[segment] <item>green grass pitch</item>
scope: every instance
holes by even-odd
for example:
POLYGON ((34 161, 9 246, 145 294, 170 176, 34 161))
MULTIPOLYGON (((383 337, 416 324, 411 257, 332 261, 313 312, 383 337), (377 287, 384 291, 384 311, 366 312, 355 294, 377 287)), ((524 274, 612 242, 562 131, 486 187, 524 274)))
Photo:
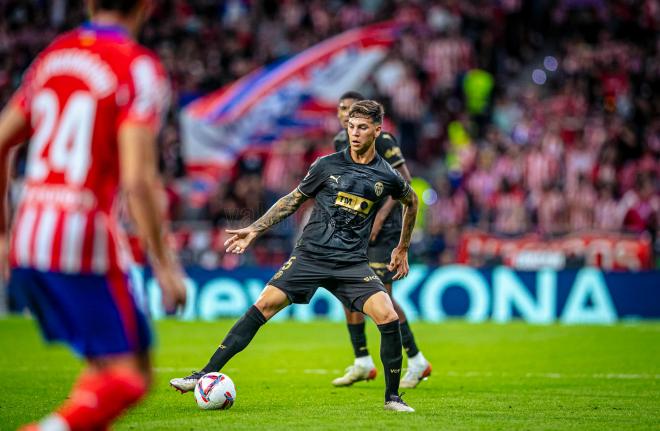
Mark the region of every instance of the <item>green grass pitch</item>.
MULTIPOLYGON (((418 411, 412 415, 382 411, 383 380, 381 372, 375 382, 361 382, 349 388, 333 388, 329 382, 353 360, 344 324, 324 322, 306 323, 272 323, 263 328, 247 349, 236 357, 224 370, 237 384, 237 402, 229 411, 199 411, 191 394, 181 395, 168 387, 168 379, 201 367, 231 325, 232 321, 190 323, 167 321, 157 323, 158 344, 155 356, 156 382, 148 399, 120 420, 114 430, 242 430, 265 429, 272 430, 351 429, 402 430, 471 429, 496 430, 593 430, 660 429, 660 322, 597 327, 589 326, 536 326, 519 323, 505 325, 450 322, 439 324, 415 323, 413 327, 419 346, 435 366, 432 377, 415 389, 406 391, 405 400, 418 411)), ((15 429, 19 424, 42 417, 64 400, 81 364, 63 347, 47 347, 41 341, 34 323, 25 318, 0 319, 0 429, 15 429)), ((378 334, 374 325, 368 325, 369 348, 378 360, 378 334)))

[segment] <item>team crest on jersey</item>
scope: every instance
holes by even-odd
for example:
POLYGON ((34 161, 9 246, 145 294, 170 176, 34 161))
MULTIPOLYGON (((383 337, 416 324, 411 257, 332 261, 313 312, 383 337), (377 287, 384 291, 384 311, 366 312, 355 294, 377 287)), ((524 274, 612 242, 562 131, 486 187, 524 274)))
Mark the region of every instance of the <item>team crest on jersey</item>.
POLYGON ((382 182, 377 182, 374 187, 374 190, 377 196, 381 196, 382 192, 383 194, 384 186, 382 182))

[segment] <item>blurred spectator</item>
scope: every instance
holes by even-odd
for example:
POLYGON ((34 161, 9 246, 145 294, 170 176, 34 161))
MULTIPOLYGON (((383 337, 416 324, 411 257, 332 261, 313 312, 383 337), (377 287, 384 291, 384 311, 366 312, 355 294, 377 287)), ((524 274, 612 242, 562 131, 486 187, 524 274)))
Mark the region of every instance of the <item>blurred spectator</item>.
POLYGON ((568 233, 568 216, 569 212, 566 197, 560 186, 549 182, 545 184, 543 190, 534 206, 536 207, 538 227, 541 234, 549 236, 555 236, 568 233))
POLYGON ((619 231, 622 227, 622 220, 621 207, 619 203, 616 199, 615 186, 613 182, 602 182, 598 189, 598 196, 594 206, 594 228, 598 230, 613 232, 619 231))
POLYGON ((570 232, 577 232, 589 230, 593 227, 594 217, 594 206, 596 202, 596 195, 593 187, 586 174, 579 174, 577 184, 572 191, 568 191, 569 226, 570 232))
POLYGON ((492 231, 498 234, 509 236, 518 235, 525 233, 528 227, 528 219, 527 210, 525 206, 525 195, 521 188, 515 184, 511 184, 508 179, 505 178, 500 181, 500 187, 497 193, 493 196, 490 207, 492 222, 492 231))
POLYGON ((441 260, 432 263, 446 263, 452 261, 457 246, 461 227, 468 221, 468 200, 466 195, 462 189, 456 187, 452 188, 451 183, 445 177, 439 177, 436 182, 434 189, 437 195, 437 200, 429 206, 427 216, 426 228, 430 241, 429 247, 434 249, 434 254, 439 255, 441 260))
POLYGON ((639 175, 636 186, 633 190, 628 191, 623 198, 625 213, 623 223, 623 228, 634 233, 648 232, 655 238, 657 234, 658 225, 660 213, 660 198, 651 178, 646 175, 639 175))
POLYGON ((422 90, 421 85, 415 74, 413 66, 407 65, 403 76, 392 89, 391 96, 392 112, 399 121, 397 125, 400 135, 400 144, 404 157, 413 159, 417 159, 416 148, 420 138, 421 126, 424 104, 422 97, 422 90))

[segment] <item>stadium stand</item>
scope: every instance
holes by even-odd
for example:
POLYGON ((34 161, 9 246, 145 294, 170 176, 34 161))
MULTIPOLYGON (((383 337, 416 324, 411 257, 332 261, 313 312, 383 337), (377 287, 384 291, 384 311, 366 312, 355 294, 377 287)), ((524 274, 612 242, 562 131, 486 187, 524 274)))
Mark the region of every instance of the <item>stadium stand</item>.
MULTIPOLYGON (((660 46, 657 2, 650 0, 627 1, 579 0, 525 2, 521 1, 393 0, 331 1, 172 0, 159 2, 155 15, 142 34, 142 41, 157 51, 168 70, 174 90, 173 104, 160 143, 168 211, 176 230, 175 241, 185 262, 229 268, 242 264, 279 265, 286 259, 305 217, 275 228, 252 252, 240 257, 222 254, 223 227, 247 224, 265 210, 277 197, 293 188, 315 157, 331 152, 331 134, 278 142, 268 150, 242 154, 231 171, 212 187, 186 175, 182 159, 177 114, 185 104, 242 76, 260 66, 288 56, 345 30, 395 17, 405 28, 398 42, 362 89, 369 97, 382 102, 424 200, 423 211, 414 246, 412 259, 433 264, 455 262, 465 230, 475 229, 507 239, 530 235, 552 239, 570 233, 625 233, 648 240, 658 255, 658 225, 660 221, 660 103, 660 46)), ((5 105, 32 59, 60 30, 76 26, 84 17, 82 1, 0 0, 0 6, 0 78, 0 103, 5 105)), ((22 175, 22 161, 18 157, 16 175, 22 175)))

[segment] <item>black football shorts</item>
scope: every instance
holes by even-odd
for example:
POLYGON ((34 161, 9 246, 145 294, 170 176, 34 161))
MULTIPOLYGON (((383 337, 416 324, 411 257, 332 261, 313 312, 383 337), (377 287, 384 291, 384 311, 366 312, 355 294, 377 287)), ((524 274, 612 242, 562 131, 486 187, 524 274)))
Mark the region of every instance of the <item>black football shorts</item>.
POLYGON ((379 234, 374 242, 369 244, 368 253, 367 251, 370 266, 383 283, 387 284, 393 282, 393 276, 397 273, 388 270, 388 266, 391 260, 391 254, 393 250, 398 244, 400 237, 400 230, 386 231, 383 229, 379 234))
POLYGON ((309 303, 318 288, 322 287, 328 290, 348 308, 355 311, 363 311, 363 307, 368 298, 379 292, 386 292, 382 282, 370 267, 367 261, 351 265, 341 266, 311 257, 300 251, 295 251, 290 258, 270 280, 268 284, 276 287, 284 292, 292 303, 301 304, 309 303))

